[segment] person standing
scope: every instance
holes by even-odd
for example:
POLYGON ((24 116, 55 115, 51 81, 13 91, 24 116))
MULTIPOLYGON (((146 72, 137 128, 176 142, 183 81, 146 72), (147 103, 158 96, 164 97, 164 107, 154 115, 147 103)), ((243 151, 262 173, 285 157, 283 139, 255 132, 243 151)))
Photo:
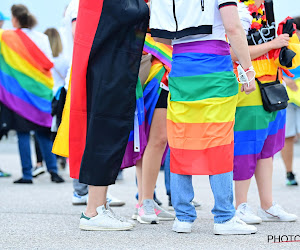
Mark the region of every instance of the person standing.
MULTIPOLYGON (((0 28, 1 30, 3 26, 5 21, 9 20, 11 19, 5 16, 4 15, 1 11, 0 13, 0 28)), ((4 172, 4 171, 0 169, 0 177, 10 177, 11 175, 10 173, 4 172)), ((0 141, 1 139, 4 134, 0 133, 0 141)), ((1 103, 0 105, 0 114, 1 112, 1 103)))
POLYGON ((30 146, 30 131, 35 131, 43 156, 46 162, 47 168, 51 176, 51 181, 57 183, 65 182, 58 174, 55 155, 51 153, 52 143, 50 136, 50 128, 52 119, 51 114, 51 106, 53 79, 50 71, 53 66, 52 61, 52 54, 47 36, 31 29, 38 23, 33 15, 29 12, 26 6, 21 5, 13 5, 11 9, 12 15, 12 23, 16 30, 1 31, 1 59, 0 68, 1 72, 0 91, 0 99, 3 109, 1 112, 2 122, 7 130, 12 129, 17 131, 19 151, 21 159, 23 177, 15 181, 16 184, 32 184, 32 168, 30 146))
POLYGON ((215 205, 212 211, 214 215, 214 234, 252 234, 258 230, 254 227, 248 225, 235 216, 235 209, 233 205, 233 136, 234 116, 236 108, 238 89, 238 84, 234 75, 229 46, 226 40, 226 33, 233 49, 238 55, 240 63, 245 70, 249 85, 245 84, 241 88, 247 95, 255 90, 253 71, 247 71, 252 66, 243 29, 239 20, 236 1, 228 0, 202 1, 190 1, 188 6, 184 1, 176 0, 172 4, 166 0, 151 0, 151 10, 150 27, 152 36, 168 44, 172 39, 173 49, 173 58, 172 67, 169 77, 169 86, 170 92, 167 119, 167 128, 171 162, 171 200, 177 216, 173 225, 173 231, 180 233, 191 233, 192 225, 197 216, 195 208, 191 203, 194 197, 192 175, 208 175, 215 200, 215 205))
MULTIPOLYGON (((235 142, 234 173, 237 215, 243 221, 250 224, 258 224, 264 221, 275 221, 279 222, 288 221, 295 221, 298 216, 286 212, 281 206, 273 201, 272 187, 273 159, 274 155, 284 147, 285 131, 286 110, 283 109, 271 112, 265 109, 259 85, 257 85, 257 88, 252 95, 247 96, 239 91, 237 108, 235 117, 234 138, 235 142), (260 204, 257 215, 253 212, 247 201, 247 196, 251 180, 254 174, 259 192, 260 204)), ((272 20, 270 11, 266 15, 265 0, 258 0, 252 1, 244 0, 239 3, 239 12, 242 23, 248 39, 250 55, 256 72, 256 82, 261 84, 280 83, 282 80, 282 74, 275 63, 274 54, 275 50, 289 45, 289 34, 282 34, 275 38, 275 24, 266 20, 272 20), (257 41, 263 41, 259 44, 257 41), (264 37, 260 37, 262 33, 264 37)), ((232 51, 232 56, 234 63, 240 60, 235 56, 236 51, 232 51)), ((239 63, 235 63, 236 68, 239 63)))

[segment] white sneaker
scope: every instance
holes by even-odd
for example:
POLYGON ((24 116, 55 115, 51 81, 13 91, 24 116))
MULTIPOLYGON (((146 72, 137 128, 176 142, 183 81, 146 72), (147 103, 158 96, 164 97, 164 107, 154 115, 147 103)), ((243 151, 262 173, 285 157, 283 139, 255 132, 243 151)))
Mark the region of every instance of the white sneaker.
POLYGON ((108 203, 106 205, 106 209, 110 211, 113 216, 117 219, 123 222, 127 222, 131 224, 133 226, 135 226, 136 223, 132 220, 130 219, 128 219, 117 214, 112 210, 108 203))
POLYGON ((108 193, 107 194, 107 201, 111 207, 119 207, 125 205, 125 202, 121 200, 120 200, 108 193))
POLYGON ((164 221, 170 221, 175 219, 175 215, 173 214, 172 214, 164 209, 155 202, 154 203, 154 209, 157 216, 159 220, 164 221))
POLYGON ((176 218, 173 224, 172 230, 178 233, 191 233, 192 225, 194 223, 188 222, 186 222, 180 221, 176 218))
POLYGON ((259 208, 258 212, 258 216, 263 220, 261 221, 278 222, 292 222, 297 220, 297 215, 287 213, 284 210, 281 206, 275 203, 273 203, 272 208, 271 206, 268 210, 264 210, 261 208, 259 208))
POLYGON ((243 203, 239 205, 236 211, 236 216, 243 221, 248 224, 260 224, 262 221, 262 219, 254 214, 252 210, 248 204, 247 203, 243 203))
POLYGON ((87 203, 88 198, 88 194, 87 194, 83 196, 78 195, 76 192, 73 192, 72 203, 74 205, 86 205, 87 203))
POLYGON ((97 215, 93 217, 87 217, 83 212, 81 216, 79 228, 83 230, 94 231, 116 231, 129 230, 133 228, 133 227, 130 223, 122 221, 118 219, 108 210, 103 205, 97 208, 97 215))
POLYGON ((143 201, 143 205, 139 207, 138 212, 139 215, 138 215, 137 219, 140 223, 145 224, 158 224, 159 222, 158 216, 157 215, 155 211, 155 204, 154 200, 148 199, 147 199, 143 201))
POLYGON ((35 177, 36 177, 46 172, 47 171, 46 167, 42 166, 40 167, 34 167, 32 170, 32 176, 35 177))
POLYGON ((232 219, 224 223, 220 224, 215 223, 214 226, 214 234, 221 235, 240 235, 253 234, 257 232, 256 226, 248 225, 237 217, 238 216, 234 216, 232 219))

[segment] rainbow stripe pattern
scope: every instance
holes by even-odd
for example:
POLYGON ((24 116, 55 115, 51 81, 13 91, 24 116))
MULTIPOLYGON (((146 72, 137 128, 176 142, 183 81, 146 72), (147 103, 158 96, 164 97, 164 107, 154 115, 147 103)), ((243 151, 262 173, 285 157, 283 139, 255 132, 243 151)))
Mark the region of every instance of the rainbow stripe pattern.
MULTIPOLYGON (((129 139, 123 160, 121 168, 124 168, 134 166, 138 160, 142 158, 145 149, 147 145, 152 120, 155 108, 161 92, 160 84, 164 79, 168 72, 165 68, 163 63, 157 60, 155 60, 152 64, 148 78, 145 83, 143 89, 139 80, 138 82, 136 92, 136 106, 134 128, 130 133, 129 139)), ((164 162, 164 156, 163 159, 164 162)))
MULTIPOLYGON (((236 113, 236 120, 234 130, 235 149, 234 154, 234 180, 246 180, 251 178, 256 170, 257 160, 272 157, 284 147, 285 133, 286 110, 282 110, 270 113, 264 110, 260 90, 256 82, 256 90, 249 95, 239 91, 238 97, 238 101, 236 113)), ((271 82, 276 80, 276 78, 278 67, 275 65, 273 60, 268 61, 265 56, 258 58, 252 62, 258 78, 263 83, 271 82), (264 68, 268 74, 262 72, 264 68)), ((272 52, 268 54, 271 59, 272 57, 272 52)), ((279 74, 279 79, 282 77, 279 74)))
POLYGON ((233 141, 234 137, 233 131, 238 90, 238 84, 233 69, 228 42, 213 40, 211 41, 202 41, 176 45, 174 47, 172 67, 169 77, 170 98, 168 108, 167 121, 168 139, 171 152, 171 172, 184 175, 214 175, 229 172, 233 170, 233 155, 234 145, 233 141))
POLYGON ((161 43, 155 42, 154 40, 149 33, 147 33, 144 45, 144 52, 146 52, 151 54, 154 56, 170 69, 171 68, 172 58, 172 49, 171 47, 161 43))
POLYGON ((50 127, 52 119, 51 114, 51 102, 53 97, 52 90, 54 82, 50 70, 53 65, 28 37, 20 30, 15 31, 11 30, 0 30, 0 101, 7 107, 26 119, 41 126, 50 127))

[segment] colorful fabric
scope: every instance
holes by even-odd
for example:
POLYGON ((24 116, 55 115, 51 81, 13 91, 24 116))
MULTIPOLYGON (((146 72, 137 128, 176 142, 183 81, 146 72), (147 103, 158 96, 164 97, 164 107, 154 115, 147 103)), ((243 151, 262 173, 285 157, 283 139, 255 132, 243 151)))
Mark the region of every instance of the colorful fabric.
POLYGON ((52 118, 51 113, 51 103, 53 96, 52 89, 54 84, 50 69, 53 67, 53 64, 25 33, 20 30, 6 30, 8 31, 0 30, 0 102, 19 115, 28 120, 38 125, 45 127, 51 127, 52 118))
POLYGON ((289 103, 292 103, 300 107, 300 67, 297 68, 292 70, 290 70, 290 73, 294 75, 293 79, 294 79, 296 84, 298 88, 298 90, 296 91, 291 90, 288 85, 287 87, 287 91, 290 101, 289 99, 289 103))
POLYGON ((169 76, 170 97, 168 109, 167 120, 168 139, 171 152, 171 172, 184 175, 214 175, 229 172, 233 170, 233 151, 234 147, 233 140, 234 115, 237 101, 238 85, 233 69, 228 42, 213 40, 211 41, 203 41, 177 45, 174 46, 172 69, 169 76))
POLYGON ((161 43, 155 42, 153 38, 152 38, 150 34, 147 34, 146 37, 144 47, 144 52, 146 52, 151 54, 159 60, 170 69, 171 68, 172 58, 172 50, 171 46, 166 45, 161 43))
POLYGON ((138 83, 136 97, 137 101, 135 115, 134 129, 130 133, 128 143, 125 154, 123 160, 121 168, 124 168, 134 166, 138 160, 142 158, 149 137, 152 120, 155 108, 160 95, 162 89, 161 84, 162 82, 166 83, 167 81, 166 74, 167 76, 168 72, 165 68, 163 63, 155 59, 150 70, 149 76, 144 85, 143 90, 139 81, 138 83))
POLYGON ((135 102, 136 85, 138 77, 138 72, 149 16, 149 9, 143 0, 127 0, 122 2, 115 0, 80 0, 74 45, 72 73, 70 96, 70 112, 65 111, 70 115, 69 121, 63 118, 64 129, 59 129, 57 139, 54 150, 63 148, 63 153, 69 153, 70 163, 70 175, 83 183, 98 186, 106 186, 114 183, 122 162, 128 140, 129 132, 133 125, 135 102), (65 142, 65 136, 58 135, 69 128, 69 142, 65 147, 61 144, 65 142))

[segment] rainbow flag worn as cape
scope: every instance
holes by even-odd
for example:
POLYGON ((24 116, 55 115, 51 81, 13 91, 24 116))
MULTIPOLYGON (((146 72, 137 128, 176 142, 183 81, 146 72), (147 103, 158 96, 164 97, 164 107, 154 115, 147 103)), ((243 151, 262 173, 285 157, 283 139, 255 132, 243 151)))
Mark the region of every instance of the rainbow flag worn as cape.
POLYGON ((50 127, 52 122, 51 109, 51 103, 53 95, 52 90, 54 83, 50 69, 53 67, 53 64, 26 34, 21 30, 0 30, 0 102, 19 115, 28 120, 38 125, 46 127, 50 127))

